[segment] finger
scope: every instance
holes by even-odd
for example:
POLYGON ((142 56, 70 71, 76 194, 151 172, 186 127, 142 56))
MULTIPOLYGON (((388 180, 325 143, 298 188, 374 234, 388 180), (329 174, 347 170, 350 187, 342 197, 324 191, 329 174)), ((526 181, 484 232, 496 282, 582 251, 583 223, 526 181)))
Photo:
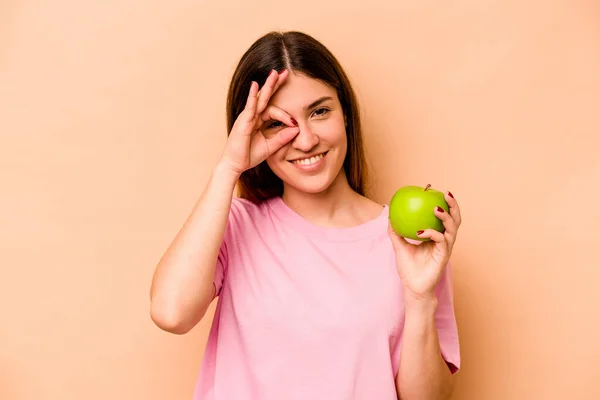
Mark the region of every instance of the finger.
POLYGON ((278 74, 279 76, 272 93, 271 96, 274 94, 285 81, 287 78, 289 74, 287 69, 284 69, 278 74))
POLYGON ((261 122, 265 122, 273 120, 279 121, 289 126, 297 126, 298 123, 286 112, 281 109, 274 106, 269 106, 261 115, 261 122))
POLYGON ((264 161, 296 136, 299 132, 299 127, 289 127, 284 129, 268 138, 259 131, 255 133, 251 140, 250 151, 251 164, 254 166, 264 161))
POLYGON ((430 239, 437 244, 438 243, 445 243, 446 241, 444 234, 436 230, 432 229, 427 229, 423 230, 417 231, 417 236, 422 239, 430 239))
MULTIPOLYGON (((272 91, 270 96, 268 97, 272 97, 273 95, 285 81, 289 74, 287 69, 283 69, 282 71, 278 73, 278 77, 272 91)), ((262 89, 258 91, 257 97, 261 98, 260 97, 262 92, 262 89)))
POLYGON ((458 226, 453 218, 449 213, 444 211, 441 207, 437 206, 434 209, 434 215, 442 221, 445 230, 443 234, 446 238, 447 243, 449 248, 452 248, 456 238, 457 234, 458 226))
POLYGON ((411 243, 407 241, 407 239, 400 236, 394 231, 391 225, 391 222, 388 221, 388 234, 391 240, 392 244, 393 247, 395 251, 407 251, 410 249, 411 243))
POLYGON ((392 245, 395 251, 401 250, 404 246, 403 242, 407 243, 393 230, 393 229, 390 222, 388 222, 388 234, 392 243, 392 245))
POLYGON ((280 149, 296 137, 300 131, 298 127, 288 127, 281 130, 276 134, 272 136, 265 137, 267 149, 267 157, 278 151, 280 149))
POLYGON ((252 120, 256 114, 257 100, 258 86, 257 82, 253 81, 252 80, 248 96, 245 107, 243 111, 247 117, 247 122, 253 121, 252 120))
POLYGON ((451 235, 455 235, 458 227, 453 218, 450 214, 446 212, 440 206, 436 206, 433 211, 435 216, 442 221, 446 232, 451 235))
POLYGON ((417 236, 422 239, 430 239, 435 245, 436 250, 441 254, 444 255, 447 253, 448 248, 446 238, 443 233, 440 232, 433 229, 422 230, 417 232, 417 236))
MULTIPOLYGON (((273 95, 285 81, 289 74, 287 70, 288 69, 284 69, 279 73, 278 74, 278 78, 272 91, 270 97, 274 96, 273 95)), ((259 97, 261 92, 259 89, 259 97)))
POLYGON ((450 191, 445 194, 445 199, 448 204, 449 208, 449 212, 455 222, 457 228, 461 225, 462 221, 462 219, 460 209, 456 200, 450 191))
POLYGON ((274 91, 275 86, 279 78, 277 71, 271 70, 263 86, 257 96, 258 100, 257 106, 256 113, 261 113, 266 107, 274 91))

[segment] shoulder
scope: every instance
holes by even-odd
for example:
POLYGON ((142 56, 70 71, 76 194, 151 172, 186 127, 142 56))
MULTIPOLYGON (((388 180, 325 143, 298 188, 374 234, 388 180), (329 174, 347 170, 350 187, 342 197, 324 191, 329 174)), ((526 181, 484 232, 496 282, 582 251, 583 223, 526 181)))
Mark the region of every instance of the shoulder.
POLYGON ((388 211, 388 205, 377 202, 365 196, 360 195, 360 204, 361 214, 363 214, 365 219, 368 220, 379 218, 382 214, 382 213, 387 215, 388 211))
POLYGON ((260 205, 258 205, 246 199, 238 197, 234 197, 232 200, 231 209, 232 212, 237 212, 246 213, 256 211, 256 209, 260 207, 260 205))
POLYGON ((242 243, 254 242, 262 236, 266 235, 271 232, 277 231, 279 224, 279 220, 273 217, 269 199, 259 204, 254 203, 244 198, 234 197, 231 204, 227 225, 224 238, 224 241, 231 245, 242 243))
POLYGON ((234 197, 232 200, 229 219, 230 219, 230 223, 237 224, 243 224, 247 222, 251 222, 255 225, 260 223, 262 221, 269 218, 270 207, 269 204, 271 200, 264 201, 259 204, 254 203, 244 198, 234 197))
POLYGON ((255 214, 264 213, 268 206, 269 200, 263 202, 258 204, 252 202, 244 198, 236 197, 232 198, 231 210, 233 213, 242 214, 255 214))

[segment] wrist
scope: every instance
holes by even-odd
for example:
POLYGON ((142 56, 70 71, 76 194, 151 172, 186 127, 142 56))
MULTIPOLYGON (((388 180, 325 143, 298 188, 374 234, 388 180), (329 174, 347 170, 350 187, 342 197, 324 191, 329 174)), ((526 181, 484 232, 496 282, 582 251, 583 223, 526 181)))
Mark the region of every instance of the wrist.
POLYGON ((241 174, 236 171, 232 168, 226 163, 221 161, 213 168, 212 175, 213 177, 222 182, 224 181, 235 185, 237 182, 241 174))
POLYGON ((405 313, 413 313, 424 314, 435 313, 438 305, 438 300, 434 293, 426 296, 422 295, 417 296, 412 294, 405 294, 404 297, 405 313))

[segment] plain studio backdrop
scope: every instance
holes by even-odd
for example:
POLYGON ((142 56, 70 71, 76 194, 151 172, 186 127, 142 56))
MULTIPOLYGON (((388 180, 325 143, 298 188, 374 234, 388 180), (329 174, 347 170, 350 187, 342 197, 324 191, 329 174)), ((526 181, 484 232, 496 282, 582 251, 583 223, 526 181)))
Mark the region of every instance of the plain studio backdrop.
POLYGON ((190 399, 214 310, 187 336, 162 333, 149 318, 149 286, 154 267, 198 198, 225 143, 225 95, 236 61, 253 41, 270 30, 301 30, 315 36, 333 51, 348 71, 361 103, 375 199, 386 203, 399 186, 415 184, 453 191, 462 208, 464 222, 453 254, 456 306, 463 361, 453 400, 600 399, 599 235, 600 217, 600 4, 592 1, 394 1, 265 2, 221 1, 219 6, 192 0, 150 1, 3 0, 0 4, 0 316, 0 398, 4 400, 190 399))

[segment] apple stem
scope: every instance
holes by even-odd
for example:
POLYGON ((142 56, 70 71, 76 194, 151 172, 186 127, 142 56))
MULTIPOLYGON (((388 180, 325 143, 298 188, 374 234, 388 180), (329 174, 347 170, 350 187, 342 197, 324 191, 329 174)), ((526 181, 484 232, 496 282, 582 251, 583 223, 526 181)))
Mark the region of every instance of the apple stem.
POLYGON ((424 190, 424 191, 428 191, 426 190, 431 187, 431 184, 427 184, 427 185, 424 190))

